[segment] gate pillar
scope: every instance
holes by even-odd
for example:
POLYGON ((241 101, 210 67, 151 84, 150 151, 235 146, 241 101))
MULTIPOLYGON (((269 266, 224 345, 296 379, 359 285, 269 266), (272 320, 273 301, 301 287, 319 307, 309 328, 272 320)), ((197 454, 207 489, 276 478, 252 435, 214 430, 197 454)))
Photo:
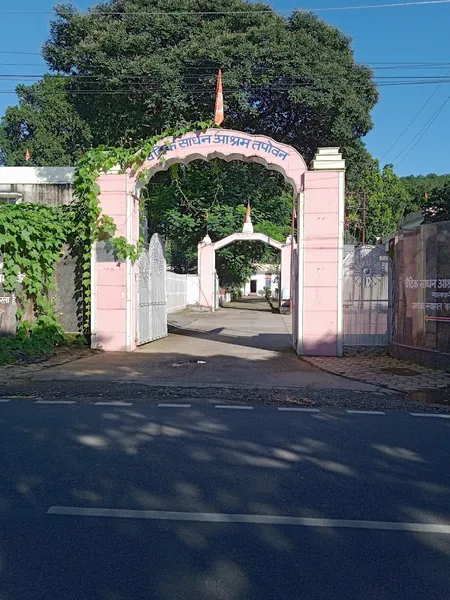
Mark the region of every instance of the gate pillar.
POLYGON ((215 306, 215 252, 214 247, 209 236, 207 235, 198 246, 198 265, 199 287, 199 306, 203 307, 214 312, 215 306))
POLYGON ((297 344, 297 354, 302 355, 342 356, 343 350, 343 262, 344 230, 345 186, 345 163, 338 148, 320 148, 312 163, 311 170, 306 172, 305 190, 300 194, 297 225, 298 235, 298 290, 299 294, 296 310, 298 339, 297 344))
MULTIPOLYGON (((91 347, 112 351, 130 351, 135 348, 136 332, 137 286, 136 288, 137 265, 133 265, 132 260, 120 261, 116 257, 112 244, 107 240, 97 242, 93 245, 91 260, 91 347)), ((139 200, 133 195, 134 185, 128 174, 110 173, 100 176, 97 182, 100 188, 99 198, 102 212, 112 217, 117 226, 116 236, 124 236, 130 244, 136 244, 139 237, 139 200)))
POLYGON ((292 269, 291 265, 292 259, 292 252, 293 250, 290 236, 283 245, 281 249, 280 270, 280 287, 279 295, 281 312, 285 313, 290 311, 292 296, 291 289, 292 269))

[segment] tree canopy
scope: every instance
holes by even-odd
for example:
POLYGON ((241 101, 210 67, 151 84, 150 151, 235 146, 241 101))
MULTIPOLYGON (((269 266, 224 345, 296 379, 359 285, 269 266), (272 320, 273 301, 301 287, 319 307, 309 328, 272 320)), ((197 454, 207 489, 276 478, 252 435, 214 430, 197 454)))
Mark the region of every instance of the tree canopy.
POLYGON ((80 117, 70 100, 66 91, 67 80, 45 76, 42 80, 31 86, 20 85, 16 89, 20 105, 7 107, 0 129, 0 165, 13 166, 29 164, 39 166, 71 166, 75 164, 83 150, 90 145, 92 140, 89 126, 84 119, 80 117), (30 153, 31 159, 28 164, 25 159, 27 148, 30 153))
POLYGON ((450 174, 446 175, 437 175, 433 173, 426 175, 412 175, 401 178, 412 199, 416 211, 427 205, 427 200, 434 190, 443 188, 450 180, 450 174))
MULTIPOLYGON (((420 205, 409 181, 399 179, 389 165, 382 171, 361 140, 372 129, 371 110, 379 98, 370 69, 355 62, 350 38, 312 14, 296 11, 288 18, 281 17, 265 3, 240 0, 108 0, 81 14, 72 4, 58 4, 48 40, 42 50, 51 72, 35 85, 18 87, 19 107, 8 107, 0 128, 0 161, 4 164, 25 164, 26 147, 30 151, 34 165, 73 165, 83 150, 92 145, 134 145, 168 127, 212 117, 217 70, 223 70, 226 127, 270 136, 299 150, 308 162, 319 147, 338 146, 344 151, 347 167, 348 204, 347 209, 347 239, 361 242, 361 191, 366 194, 367 241, 395 230, 402 215, 420 205)), ((194 269, 197 242, 207 230, 214 239, 240 229, 247 200, 251 200, 256 228, 281 241, 289 231, 291 198, 282 179, 255 166, 214 162, 208 165, 197 163, 157 175, 148 188, 150 227, 167 235, 171 263, 184 273, 194 269)), ((249 247, 232 246, 223 250, 218 262, 224 281, 241 280, 250 262, 274 257, 256 244, 249 247)))
POLYGON ((373 158, 363 147, 354 150, 359 153, 359 158, 352 163, 350 159, 347 182, 346 223, 346 241, 350 243, 362 243, 364 238, 363 231, 365 223, 365 242, 369 244, 375 243, 377 239, 396 231, 400 220, 408 213, 417 209, 412 195, 402 179, 393 172, 393 165, 389 164, 380 169, 379 161, 373 158))
POLYGON ((425 204, 424 209, 425 222, 428 223, 444 221, 450 221, 450 176, 449 179, 441 185, 439 185, 432 190, 425 204))
POLYGON ((90 125, 94 144, 113 144, 147 137, 162 130, 169 123, 174 126, 212 116, 217 70, 222 67, 225 98, 225 127, 269 135, 281 142, 292 144, 310 161, 319 146, 349 146, 372 128, 370 113, 378 97, 371 70, 355 63, 349 37, 311 14, 299 12, 286 19, 269 10, 268 4, 231 0, 113 0, 95 6, 88 14, 81 14, 72 5, 59 5, 56 10, 58 17, 52 24, 50 38, 43 48, 43 54, 52 70, 70 76, 70 88, 77 111, 90 125))

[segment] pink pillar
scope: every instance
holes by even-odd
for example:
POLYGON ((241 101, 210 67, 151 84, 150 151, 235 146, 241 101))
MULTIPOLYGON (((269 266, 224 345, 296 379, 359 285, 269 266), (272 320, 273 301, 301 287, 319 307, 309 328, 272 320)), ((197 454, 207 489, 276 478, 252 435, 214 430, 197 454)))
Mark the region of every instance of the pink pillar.
POLYGON ((198 265, 199 287, 199 306, 203 307, 209 310, 214 310, 215 304, 214 300, 215 264, 215 251, 213 245, 207 236, 203 242, 198 245, 198 265))
MULTIPOLYGON (((136 289, 136 281, 137 265, 133 265, 130 259, 119 263, 110 242, 106 240, 95 243, 93 248, 91 273, 92 287, 91 320, 92 347, 112 351, 129 351, 135 349, 137 296, 136 289)), ((131 243, 135 244, 138 238, 139 209, 138 202, 129 191, 134 189, 134 184, 127 174, 104 174, 97 179, 101 190, 99 197, 103 213, 113 218, 117 226, 116 236, 124 236, 131 243)))
POLYGON ((299 234, 299 294, 303 290, 303 296, 299 300, 299 327, 298 354, 307 355, 342 356, 342 351, 343 228, 344 212, 344 172, 345 164, 337 149, 321 149, 312 164, 314 171, 306 172, 306 183, 298 226, 299 234))
POLYGON ((281 249, 280 273, 281 277, 280 286, 280 306, 283 312, 290 312, 291 290, 292 267, 291 263, 292 247, 291 243, 285 243, 281 249))

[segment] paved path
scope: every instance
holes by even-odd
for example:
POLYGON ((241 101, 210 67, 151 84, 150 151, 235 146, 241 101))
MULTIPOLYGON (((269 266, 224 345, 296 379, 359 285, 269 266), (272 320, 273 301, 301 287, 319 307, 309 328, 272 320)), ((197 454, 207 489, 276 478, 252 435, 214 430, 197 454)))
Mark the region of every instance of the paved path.
POLYGON ((357 382, 324 372, 298 358, 293 351, 289 334, 291 317, 273 313, 266 301, 234 303, 229 307, 213 313, 188 312, 170 316, 171 330, 169 337, 141 347, 134 353, 112 353, 100 354, 36 373, 33 377, 33 381, 58 381, 80 379, 87 381, 129 381, 152 384, 163 384, 204 385, 209 384, 262 387, 289 386, 300 388, 367 390, 377 390, 376 386, 357 382))
POLYGON ((392 390, 408 393, 423 391, 433 392, 436 397, 440 395, 449 402, 450 374, 440 370, 436 370, 416 364, 398 360, 387 355, 377 356, 362 356, 354 355, 341 358, 333 357, 309 357, 305 360, 311 365, 316 366, 329 372, 362 381, 376 381, 380 386, 384 386, 392 390))
POLYGON ((7 600, 199 600, 424 600, 444 600, 450 588, 450 479, 448 467, 450 419, 390 413, 385 415, 323 410, 319 413, 280 411, 279 407, 255 406, 252 410, 196 405, 186 408, 142 404, 129 407, 86 404, 53 405, 14 401, 0 405, 0 438, 6 449, 1 461, 0 518, 0 598, 7 600))

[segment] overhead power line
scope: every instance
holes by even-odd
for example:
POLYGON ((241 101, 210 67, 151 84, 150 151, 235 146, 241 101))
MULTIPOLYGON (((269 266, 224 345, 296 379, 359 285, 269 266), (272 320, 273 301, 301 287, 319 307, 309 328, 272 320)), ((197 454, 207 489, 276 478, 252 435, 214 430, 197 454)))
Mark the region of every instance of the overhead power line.
POLYGON ((14 51, 10 51, 2 50, 1 52, 0 50, 0 54, 4 54, 21 55, 37 55, 41 56, 41 53, 39 52, 30 52, 14 51))
MULTIPOLYGON (((130 94, 167 93, 169 88, 153 87, 148 82, 144 82, 142 86, 139 86, 139 82, 132 81, 127 83, 134 87, 122 88, 100 88, 96 87, 77 89, 54 90, 50 93, 45 95, 49 97, 54 96, 60 96, 66 93, 73 95, 81 94, 90 95, 113 95, 130 94)), ((172 85, 171 90, 178 90, 187 94, 215 94, 216 86, 206 87, 202 87, 198 84, 186 84, 176 87, 172 85)), ((268 86, 269 90, 275 92, 287 92, 296 89, 307 89, 311 91, 323 91, 326 82, 322 82, 319 88, 317 83, 292 85, 288 86, 268 86)), ((385 87, 427 84, 431 82, 398 82, 384 83, 377 83, 377 87, 385 87)), ((225 85, 224 89, 226 93, 242 92, 242 88, 238 87, 226 87, 225 85)), ((17 91, 13 89, 0 89, 0 94, 13 94, 17 91)), ((94 83, 101 83, 99 82, 84 82, 85 84, 94 83)), ((450 77, 447 82, 450 83, 450 77)))
POLYGON ((394 158, 394 162, 409 148, 408 152, 404 155, 402 159, 395 165, 397 167, 401 164, 418 144, 435 121, 446 105, 450 100, 450 94, 446 99, 435 112, 425 124, 422 128, 403 150, 394 158))
MULTIPOLYGON (((131 16, 196 16, 227 16, 246 15, 257 16, 263 14, 278 14, 282 15, 298 12, 317 12, 365 10, 370 9, 392 8, 412 6, 420 6, 442 4, 449 4, 450 0, 414 0, 405 2, 332 7, 300 7, 292 9, 281 9, 279 10, 271 9, 228 11, 121 11, 98 11, 94 10, 87 12, 80 11, 75 13, 75 15, 118 16, 124 17, 131 16)), ((54 11, 0 11, 0 16, 58 16, 54 11)))
MULTIPOLYGON (((430 61, 401 61, 397 62, 385 61, 369 61, 356 63, 356 66, 368 67, 376 70, 381 69, 420 68, 440 68, 450 66, 450 62, 430 61)), ((28 52, 4 50, 0 50, 0 55, 9 55, 38 56, 42 57, 42 52, 28 52)), ((188 70, 210 70, 216 74, 217 70, 216 65, 210 67, 202 66, 197 67, 192 65, 188 67, 188 70)), ((4 65, 7 64, 11 66, 45 66, 45 64, 27 63, 0 63, 4 65)), ((115 57, 109 57, 113 59, 124 59, 130 57, 124 56, 119 56, 115 57)), ((89 68, 104 68, 100 65, 93 65, 89 68)), ((350 65, 349 68, 353 68, 354 65, 350 65)), ((135 58, 134 56, 130 58, 135 58)))
POLYGON ((422 105, 419 110, 407 125, 402 132, 393 143, 387 151, 381 158, 382 161, 390 152, 396 145, 408 130, 413 124, 429 103, 440 88, 441 86, 447 78, 450 73, 450 70, 449 70, 436 87, 425 102, 422 105))
MULTIPOLYGON (((102 81, 121 79, 154 80, 155 75, 134 74, 122 73, 106 75, 100 74, 101 75, 92 74, 88 75, 80 74, 53 74, 49 73, 35 74, 20 74, 15 73, 11 74, 0 73, 0 78, 12 80, 31 79, 41 79, 46 75, 52 78, 59 78, 72 80, 83 79, 102 81)), ((372 79, 390 82, 411 82, 431 80, 433 82, 436 80, 442 82, 450 79, 449 75, 450 71, 444 77, 423 75, 419 76, 403 76, 391 75, 385 76, 386 75, 374 76, 372 79)), ((179 81, 190 79, 198 80, 200 78, 216 77, 217 73, 203 74, 186 74, 180 76, 179 81)), ((338 74, 321 75, 313 78, 317 81, 340 80, 344 77, 338 74)), ((302 76, 296 78, 290 77, 286 77, 294 86, 297 80, 302 78, 302 76)), ((290 87, 291 83, 285 83, 286 87, 290 87)), ((309 74, 303 77, 308 78, 309 74)))

